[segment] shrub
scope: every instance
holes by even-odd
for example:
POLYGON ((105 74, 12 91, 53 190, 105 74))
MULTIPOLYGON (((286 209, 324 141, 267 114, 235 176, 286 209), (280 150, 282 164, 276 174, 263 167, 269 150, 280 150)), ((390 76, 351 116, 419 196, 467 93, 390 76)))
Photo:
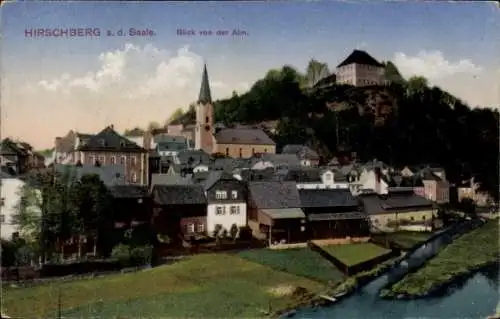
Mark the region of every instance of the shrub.
POLYGON ((131 250, 130 246, 122 244, 119 244, 113 248, 111 255, 111 257, 118 260, 122 265, 126 265, 129 263, 131 255, 131 250))
POLYGON ((248 240, 252 239, 252 229, 248 226, 243 226, 239 228, 239 238, 242 240, 248 240))
POLYGON ((130 263, 135 266, 140 266, 148 264, 151 264, 152 254, 152 246, 139 246, 133 248, 130 253, 130 263))

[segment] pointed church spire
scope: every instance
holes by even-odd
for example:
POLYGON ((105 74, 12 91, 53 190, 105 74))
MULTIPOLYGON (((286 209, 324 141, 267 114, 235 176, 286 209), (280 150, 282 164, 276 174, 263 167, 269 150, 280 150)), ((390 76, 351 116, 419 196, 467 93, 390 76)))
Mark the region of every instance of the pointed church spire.
POLYGON ((206 65, 205 63, 202 78, 201 86, 198 101, 198 103, 205 104, 212 103, 212 101, 209 83, 208 74, 206 65))

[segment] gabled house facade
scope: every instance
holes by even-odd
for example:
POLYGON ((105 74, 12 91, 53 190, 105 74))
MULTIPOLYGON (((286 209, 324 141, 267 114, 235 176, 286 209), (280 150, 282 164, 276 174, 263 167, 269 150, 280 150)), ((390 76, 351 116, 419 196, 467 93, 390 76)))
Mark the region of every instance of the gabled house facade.
POLYGON ((207 232, 207 202, 204 189, 201 185, 154 185, 152 189, 153 205, 153 213, 152 224, 153 230, 158 234, 167 235, 174 240, 182 233, 183 239, 187 239, 198 236, 206 236, 207 232))
POLYGON ((243 227, 247 225, 247 213, 246 190, 244 184, 235 178, 232 174, 221 171, 211 171, 207 178, 202 184, 204 188, 207 200, 207 231, 211 236, 218 225, 229 232, 232 226, 243 227))
POLYGON ((308 224, 308 234, 311 239, 323 239, 355 237, 362 238, 368 238, 370 230, 367 216, 360 207, 358 202, 348 189, 299 189, 300 196, 303 210, 307 216, 308 224))
POLYGON ((424 187, 425 197, 432 201, 434 201, 439 204, 444 204, 449 202, 449 193, 450 185, 446 178, 444 170, 442 169, 431 168, 427 167, 418 173, 421 177, 423 182, 424 187))
POLYGON ((363 170, 361 174, 359 179, 359 183, 362 184, 362 190, 372 190, 378 194, 387 194, 389 185, 382 172, 381 169, 376 167, 375 169, 371 170, 363 170))
POLYGON ((282 154, 292 154, 296 155, 299 159, 302 166, 311 167, 309 166, 318 167, 320 158, 317 152, 316 152, 309 147, 304 145, 293 144, 289 144, 284 146, 282 150, 282 154))
POLYGON ((402 191, 390 193, 386 195, 372 194, 359 196, 365 212, 369 216, 371 224, 372 231, 392 231, 403 228, 399 225, 404 222, 408 224, 417 226, 417 230, 430 230, 433 218, 436 217, 437 210, 432 201, 423 197, 414 194, 411 189, 402 191))
POLYGON ((90 138, 84 143, 78 146, 78 154, 77 159, 79 164, 110 165, 121 165, 125 166, 125 176, 127 183, 146 185, 148 184, 148 151, 140 146, 117 133, 112 126, 108 126, 103 130, 90 138))
POLYGON ((304 242, 307 238, 306 227, 306 217, 303 211, 299 193, 295 182, 269 181, 261 181, 257 182, 248 182, 249 195, 248 204, 249 225, 256 236, 267 240, 270 246, 281 244, 296 243, 304 242))

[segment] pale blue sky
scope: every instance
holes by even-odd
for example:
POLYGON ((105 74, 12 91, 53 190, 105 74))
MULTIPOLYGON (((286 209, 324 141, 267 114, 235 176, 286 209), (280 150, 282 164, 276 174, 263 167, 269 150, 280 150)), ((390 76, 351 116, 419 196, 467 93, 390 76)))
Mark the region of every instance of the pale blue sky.
POLYGON ((421 73, 430 77, 431 82, 451 91, 474 105, 498 105, 498 92, 492 81, 498 82, 498 10, 492 3, 404 2, 340 2, 328 1, 296 2, 206 2, 186 3, 151 2, 145 3, 106 2, 19 2, 3 5, 1 18, 3 37, 1 52, 2 73, 6 82, 3 86, 3 135, 18 136, 40 146, 50 146, 55 135, 62 135, 71 128, 92 132, 111 122, 121 128, 154 120, 163 122, 177 107, 185 107, 196 98, 201 69, 189 69, 187 60, 177 59, 177 64, 170 63, 178 50, 187 45, 193 67, 199 68, 201 58, 207 61, 211 80, 216 83, 213 94, 221 99, 233 90, 243 90, 269 70, 289 63, 302 71, 311 57, 327 62, 332 69, 355 48, 362 48, 379 60, 398 59, 403 73, 421 73), (80 79, 92 72, 94 78, 103 67, 99 59, 100 54, 124 49, 127 43, 141 49, 134 55, 128 55, 109 72, 119 72, 106 90, 90 91, 83 85, 75 85, 61 94, 62 85, 48 93, 38 83, 43 80, 52 83, 66 73, 66 79, 80 79), (101 29, 101 36, 93 38, 25 38, 25 28, 68 28, 72 27, 92 27, 101 29), (201 30, 245 30, 250 35, 243 37, 182 37, 175 35, 178 28, 201 30), (153 37, 106 37, 104 31, 132 28, 150 28, 157 34, 153 37), (160 79, 151 85, 157 87, 155 93, 125 98, 131 89, 156 76, 160 79), (22 131, 21 119, 40 129, 38 133, 22 131), (142 50, 147 45, 170 53, 153 53, 154 59, 142 50), (169 81, 184 79, 183 83, 169 88, 169 81), (476 92, 475 85, 486 90, 484 82, 489 84, 488 92, 476 92), (438 66, 444 68, 441 76, 432 73, 438 66), (140 79, 141 83, 130 84, 133 79, 140 79), (124 69, 134 72, 125 74, 124 69), (158 89, 164 84, 165 90, 158 89))

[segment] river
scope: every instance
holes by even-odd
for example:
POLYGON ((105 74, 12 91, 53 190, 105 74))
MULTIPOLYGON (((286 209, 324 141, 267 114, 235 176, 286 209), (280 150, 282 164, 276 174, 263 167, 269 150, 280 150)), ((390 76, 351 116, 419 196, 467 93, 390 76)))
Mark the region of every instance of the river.
POLYGON ((500 297, 498 287, 494 281, 483 274, 479 273, 468 279, 462 287, 450 289, 446 295, 441 297, 408 301, 400 301, 382 300, 370 290, 372 284, 377 284, 377 280, 367 286, 359 292, 329 307, 300 309, 293 317, 297 318, 315 318, 366 319, 407 319, 412 318, 469 319, 483 319, 494 313, 500 297))
POLYGON ((353 319, 359 318, 376 319, 436 318, 451 319, 460 318, 483 319, 493 314, 500 299, 498 288, 499 273, 496 265, 478 273, 469 279, 465 279, 451 287, 440 297, 421 299, 408 301, 396 300, 384 300, 379 297, 380 290, 402 278, 410 268, 418 268, 428 259, 433 257, 442 247, 450 243, 460 233, 467 232, 463 229, 470 229, 467 224, 472 225, 478 222, 472 221, 450 228, 451 231, 443 232, 432 240, 406 255, 401 263, 397 263, 389 272, 374 280, 352 295, 329 307, 313 308, 303 308, 296 312, 293 318, 330 318, 353 319))

